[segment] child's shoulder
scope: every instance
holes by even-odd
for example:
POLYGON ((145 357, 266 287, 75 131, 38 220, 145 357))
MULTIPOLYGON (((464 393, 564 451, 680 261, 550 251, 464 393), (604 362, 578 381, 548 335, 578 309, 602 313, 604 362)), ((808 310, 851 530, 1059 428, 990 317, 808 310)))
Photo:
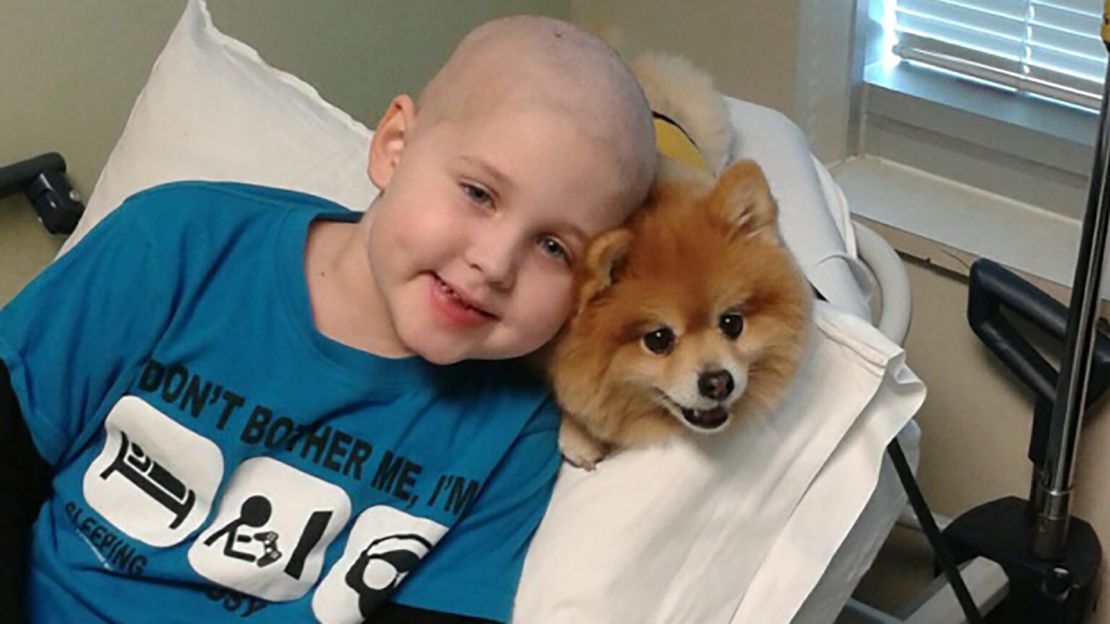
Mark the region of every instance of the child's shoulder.
POLYGON ((184 257, 195 267, 207 266, 212 262, 236 259, 241 254, 253 256, 269 246, 280 245, 282 250, 299 249, 303 244, 303 228, 298 235, 297 229, 320 215, 338 219, 355 220, 359 214, 326 199, 290 190, 234 182, 180 181, 151 187, 130 196, 94 228, 89 237, 100 241, 78 246, 90 249, 103 249, 106 242, 132 249, 144 249, 161 258, 170 266, 177 266, 184 257))
POLYGON ((351 212, 346 208, 324 198, 297 191, 246 183, 196 180, 187 180, 160 184, 140 191, 128 197, 118 209, 130 214, 131 218, 145 218, 165 225, 174 221, 198 219, 208 221, 214 218, 228 218, 237 219, 259 213, 271 213, 276 208, 287 210, 294 209, 308 210, 316 212, 351 212))

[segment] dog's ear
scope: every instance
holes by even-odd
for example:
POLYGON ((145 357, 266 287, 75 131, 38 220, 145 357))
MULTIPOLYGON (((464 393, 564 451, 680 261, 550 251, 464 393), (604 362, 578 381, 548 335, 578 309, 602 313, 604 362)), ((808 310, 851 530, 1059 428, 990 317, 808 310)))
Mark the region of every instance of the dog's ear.
POLYGON ((777 237, 775 227, 777 216, 777 209, 767 181, 760 167, 752 161, 744 160, 732 164, 720 177, 717 185, 710 195, 710 209, 721 218, 734 226, 734 235, 748 237, 777 237))
POLYGON ((583 265, 584 277, 579 290, 577 313, 581 311, 587 304, 613 284, 616 273, 622 264, 628 252, 632 239, 632 232, 625 228, 619 228, 601 234, 591 242, 587 249, 583 265))

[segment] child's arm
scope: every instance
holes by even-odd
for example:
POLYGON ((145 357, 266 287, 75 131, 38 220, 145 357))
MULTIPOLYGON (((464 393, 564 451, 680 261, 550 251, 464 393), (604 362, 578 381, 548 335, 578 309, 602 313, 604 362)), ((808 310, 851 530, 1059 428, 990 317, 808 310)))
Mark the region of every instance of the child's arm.
POLYGON ((49 500, 53 473, 67 459, 71 444, 98 424, 92 420, 108 391, 161 331, 166 311, 163 283, 169 279, 166 265, 137 222, 139 212, 121 207, 111 214, 66 255, 50 264, 11 300, 0 307, 0 621, 22 621, 30 567, 30 529, 43 504, 49 500))
POLYGON ((23 612, 22 598, 26 577, 30 527, 50 491, 50 468, 35 449, 11 385, 7 369, 0 360, 0 552, 6 555, 0 559, 0 613, 21 622, 27 621, 23 612))

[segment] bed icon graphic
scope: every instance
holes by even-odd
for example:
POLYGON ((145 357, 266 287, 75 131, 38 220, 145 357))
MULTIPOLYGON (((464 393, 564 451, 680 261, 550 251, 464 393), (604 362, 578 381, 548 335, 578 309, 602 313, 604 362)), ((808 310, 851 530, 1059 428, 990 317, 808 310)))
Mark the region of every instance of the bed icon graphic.
POLYGON ((120 430, 121 442, 118 454, 109 466, 100 473, 100 478, 106 480, 113 474, 118 473, 133 483, 174 515, 168 528, 176 529, 188 516, 196 501, 195 492, 187 487, 169 471, 148 456, 138 444, 130 440, 126 433, 120 430))

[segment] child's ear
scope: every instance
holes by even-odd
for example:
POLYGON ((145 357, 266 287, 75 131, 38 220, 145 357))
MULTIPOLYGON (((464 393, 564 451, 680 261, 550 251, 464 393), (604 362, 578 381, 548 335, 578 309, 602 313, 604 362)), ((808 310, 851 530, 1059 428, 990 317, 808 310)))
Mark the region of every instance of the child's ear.
POLYGON ((777 237, 775 227, 777 215, 777 209, 767 181, 760 167, 751 160, 737 161, 721 174, 716 187, 710 194, 710 211, 734 226, 733 234, 746 237, 764 236, 777 237))
POLYGON ((632 241, 632 232, 624 228, 620 228, 603 233, 592 241, 587 249, 583 269, 585 277, 579 290, 577 313, 581 313, 587 304, 613 284, 616 272, 624 261, 632 241))
POLYGON ((385 190, 400 159, 411 131, 415 114, 415 105, 411 97, 403 94, 393 98, 378 124, 371 141, 368 168, 367 173, 372 183, 380 190, 385 190))

